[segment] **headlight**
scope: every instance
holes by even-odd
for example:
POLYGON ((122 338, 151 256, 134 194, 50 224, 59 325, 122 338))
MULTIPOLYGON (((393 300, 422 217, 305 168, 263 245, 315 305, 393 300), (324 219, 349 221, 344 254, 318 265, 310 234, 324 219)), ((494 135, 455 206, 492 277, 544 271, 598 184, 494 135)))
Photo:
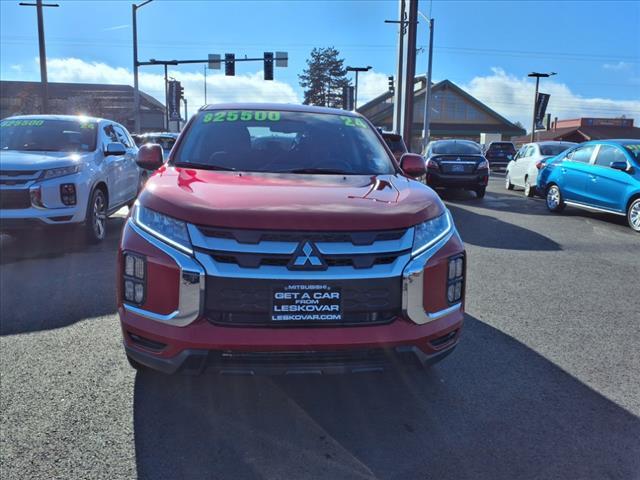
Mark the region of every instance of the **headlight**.
POLYGON ((192 254, 192 247, 186 223, 137 204, 135 209, 134 220, 137 225, 161 240, 187 253, 192 254))
POLYGON ((448 210, 440 216, 420 224, 415 227, 414 239, 412 255, 415 256, 423 252, 432 246, 444 237, 452 228, 452 222, 448 210))
POLYGON ((69 175, 77 173, 80 171, 80 164, 66 167, 62 167, 50 169, 44 171, 41 176, 41 180, 45 180, 69 175))

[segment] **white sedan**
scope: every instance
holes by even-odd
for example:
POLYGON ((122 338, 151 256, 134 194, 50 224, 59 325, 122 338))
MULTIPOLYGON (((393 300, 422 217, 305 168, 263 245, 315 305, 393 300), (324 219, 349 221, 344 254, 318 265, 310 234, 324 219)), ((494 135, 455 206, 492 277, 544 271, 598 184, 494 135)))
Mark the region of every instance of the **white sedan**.
POLYGON ((572 142, 554 141, 541 142, 531 143, 523 145, 512 160, 507 164, 505 179, 505 185, 508 190, 512 190, 516 187, 524 188, 524 192, 527 197, 533 197, 536 193, 536 187, 538 172, 546 165, 546 161, 558 155, 576 144, 572 142))

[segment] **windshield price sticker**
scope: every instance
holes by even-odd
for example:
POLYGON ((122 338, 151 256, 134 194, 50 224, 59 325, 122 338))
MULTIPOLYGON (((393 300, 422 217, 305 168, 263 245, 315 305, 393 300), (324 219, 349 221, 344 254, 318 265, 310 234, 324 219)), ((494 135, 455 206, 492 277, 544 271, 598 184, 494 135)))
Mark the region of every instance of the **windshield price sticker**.
POLYGON ((351 117, 345 116, 340 116, 345 126, 353 127, 366 128, 368 128, 366 124, 362 119, 358 118, 351 117))
POLYGON ((0 122, 0 127, 8 127, 29 126, 41 126, 44 124, 44 120, 7 120, 0 122))
POLYGON ((327 321, 342 321, 342 297, 340 288, 327 285, 306 285, 294 284, 272 289, 272 298, 271 321, 304 321, 308 322, 327 321))
POLYGON ((221 111, 206 113, 203 117, 202 123, 230 122, 243 121, 270 121, 274 122, 280 120, 281 113, 277 111, 271 111, 257 110, 255 111, 221 111))
POLYGON ((85 129, 95 129, 95 124, 93 123, 80 123, 80 128, 85 129))

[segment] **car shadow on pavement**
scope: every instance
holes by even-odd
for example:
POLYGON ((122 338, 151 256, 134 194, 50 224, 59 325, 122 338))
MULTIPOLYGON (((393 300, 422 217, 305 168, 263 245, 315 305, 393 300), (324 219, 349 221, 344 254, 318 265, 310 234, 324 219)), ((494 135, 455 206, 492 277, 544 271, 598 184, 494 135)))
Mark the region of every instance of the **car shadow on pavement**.
POLYGON ((115 297, 117 250, 124 218, 109 219, 107 238, 100 245, 87 245, 80 236, 73 236, 71 232, 47 232, 46 236, 15 239, 2 248, 2 264, 0 270, 0 335, 6 335, 65 327, 81 320, 116 313, 115 297))
POLYGON ((388 373, 327 377, 265 377, 167 376, 149 372, 136 373, 133 418, 138 478, 228 478, 241 479, 276 478, 493 479, 588 478, 634 479, 640 469, 640 420, 520 342, 473 317, 467 315, 464 336, 456 352, 427 372, 392 371, 388 373))
POLYGON ((538 251, 557 251, 562 249, 559 244, 545 236, 531 230, 498 219, 494 217, 477 213, 466 209, 448 205, 449 209, 453 216, 455 224, 465 243, 483 247, 500 249, 538 251))

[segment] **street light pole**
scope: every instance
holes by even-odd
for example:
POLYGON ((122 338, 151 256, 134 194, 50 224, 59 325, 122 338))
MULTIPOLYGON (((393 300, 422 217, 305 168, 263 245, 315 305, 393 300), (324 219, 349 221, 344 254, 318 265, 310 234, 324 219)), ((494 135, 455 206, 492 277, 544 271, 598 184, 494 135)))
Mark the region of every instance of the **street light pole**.
POLYGON ((347 66, 345 71, 351 72, 355 72, 355 80, 354 103, 354 110, 357 110, 358 86, 358 76, 359 72, 364 72, 368 71, 372 69, 372 66, 362 67, 351 67, 347 66))
POLYGON ((138 69, 139 65, 138 56, 137 33, 137 10, 153 0, 147 0, 140 4, 141 5, 132 4, 132 18, 133 40, 133 63, 134 85, 134 129, 136 133, 140 133, 141 126, 140 113, 140 101, 139 88, 138 69))
POLYGON ((539 82, 540 78, 547 78, 551 76, 556 75, 556 72, 544 73, 537 72, 533 72, 529 74, 528 73, 528 77, 535 77, 536 81, 534 98, 533 109, 532 122, 532 126, 530 138, 531 143, 535 142, 536 110, 539 86, 539 82))
POLYGON ((44 114, 49 113, 48 102, 49 98, 48 91, 48 81, 46 61, 46 52, 44 32, 43 7, 59 7, 59 4, 43 4, 41 0, 36 0, 36 4, 23 2, 19 3, 20 6, 35 6, 37 13, 38 38, 39 44, 39 58, 41 77, 42 112, 44 114))
POLYGON ((434 22, 433 18, 429 19, 421 13, 419 14, 429 21, 429 27, 430 31, 429 38, 428 68, 427 68, 425 92, 425 103, 423 125, 423 152, 426 151, 426 147, 430 139, 430 115, 432 68, 433 46, 434 22))

